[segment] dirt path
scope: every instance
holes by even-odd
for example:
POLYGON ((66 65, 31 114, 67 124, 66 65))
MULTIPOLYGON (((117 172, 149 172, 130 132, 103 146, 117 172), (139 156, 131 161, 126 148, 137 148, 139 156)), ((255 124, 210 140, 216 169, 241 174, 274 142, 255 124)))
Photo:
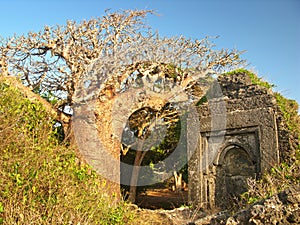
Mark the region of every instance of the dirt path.
POLYGON ((172 209, 177 208, 184 205, 187 205, 188 197, 188 191, 183 191, 176 193, 166 188, 164 189, 150 189, 143 193, 141 193, 137 196, 137 200, 136 203, 139 207, 149 209, 172 209))

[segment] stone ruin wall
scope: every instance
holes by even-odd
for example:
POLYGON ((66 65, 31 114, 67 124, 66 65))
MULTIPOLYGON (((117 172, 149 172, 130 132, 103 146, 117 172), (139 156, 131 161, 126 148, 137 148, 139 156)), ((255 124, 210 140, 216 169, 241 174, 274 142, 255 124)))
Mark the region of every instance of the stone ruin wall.
POLYGON ((291 148, 291 140, 275 98, 271 91, 266 88, 253 84, 249 76, 242 74, 219 76, 218 82, 222 90, 223 96, 211 96, 208 102, 198 107, 198 111, 200 119, 200 134, 188 133, 187 136, 188 141, 198 139, 195 152, 194 147, 188 144, 188 152, 191 158, 189 162, 189 203, 193 205, 208 208, 226 208, 232 197, 247 191, 247 178, 251 177, 256 179, 260 177, 262 173, 278 163, 285 158, 291 148), (214 126, 212 119, 225 123, 224 130, 214 126))

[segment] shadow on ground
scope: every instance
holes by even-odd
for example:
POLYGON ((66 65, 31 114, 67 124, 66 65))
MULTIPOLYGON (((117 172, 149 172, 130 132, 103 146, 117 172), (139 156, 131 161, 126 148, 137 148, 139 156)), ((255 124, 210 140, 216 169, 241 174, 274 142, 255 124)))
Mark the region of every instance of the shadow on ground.
POLYGON ((138 194, 136 201, 136 203, 140 208, 151 209, 164 209, 168 210, 177 208, 182 206, 187 205, 188 199, 188 192, 187 190, 178 192, 175 192, 166 188, 162 189, 161 188, 157 189, 149 189, 142 193, 138 194))

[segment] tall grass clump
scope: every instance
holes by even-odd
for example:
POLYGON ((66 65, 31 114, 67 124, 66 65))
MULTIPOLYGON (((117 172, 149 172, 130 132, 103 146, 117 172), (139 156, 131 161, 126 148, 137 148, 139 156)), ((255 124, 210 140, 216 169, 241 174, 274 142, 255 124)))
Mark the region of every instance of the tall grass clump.
POLYGON ((104 179, 97 175, 90 167, 79 160, 75 153, 74 148, 65 146, 58 142, 55 128, 55 121, 44 108, 41 103, 31 101, 24 96, 21 91, 15 88, 6 80, 0 77, 0 224, 99 224, 125 224, 132 216, 124 202, 117 201, 104 190, 107 186, 104 179))

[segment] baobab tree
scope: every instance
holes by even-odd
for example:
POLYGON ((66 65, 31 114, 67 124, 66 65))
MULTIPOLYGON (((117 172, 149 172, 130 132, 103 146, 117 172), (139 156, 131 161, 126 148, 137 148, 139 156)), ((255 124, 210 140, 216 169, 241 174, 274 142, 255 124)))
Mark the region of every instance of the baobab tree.
POLYGON ((55 106, 59 113, 63 113, 70 117, 66 108, 72 107, 75 88, 86 68, 94 60, 103 57, 108 54, 112 54, 125 43, 129 43, 133 41, 135 33, 144 28, 143 18, 153 11, 143 10, 139 11, 133 10, 128 10, 120 12, 112 13, 107 11, 106 15, 101 18, 97 18, 77 23, 74 21, 67 21, 67 25, 58 25, 53 27, 45 26, 44 29, 38 32, 30 32, 26 35, 18 36, 16 35, 5 40, 1 39, 0 50, 0 66, 2 75, 11 75, 18 76, 22 81, 24 85, 41 94, 45 93, 49 93, 59 100, 55 106))
MULTIPOLYGON (((74 116, 71 109, 76 109, 75 105, 81 105, 93 100, 95 121, 99 139, 103 145, 102 150, 93 156, 93 161, 102 160, 101 155, 103 149, 110 151, 115 158, 119 159, 121 134, 124 127, 130 115, 135 111, 144 107, 148 107, 158 112, 169 102, 184 102, 193 105, 201 96, 197 90, 197 86, 203 79, 244 65, 245 61, 240 58, 242 52, 235 49, 230 50, 226 49, 217 50, 209 37, 197 40, 180 37, 162 37, 147 27, 144 18, 154 11, 144 10, 126 10, 112 13, 108 12, 102 17, 79 22, 68 21, 66 25, 58 25, 54 27, 45 26, 43 30, 36 32, 30 32, 26 35, 12 37, 1 41, 0 48, 0 69, 3 76, 11 75, 19 77, 23 83, 36 93, 53 96, 59 101, 52 107, 58 112, 58 118, 65 127, 66 136, 69 129, 69 119, 74 116), (67 119, 62 120, 62 115, 67 119)), ((92 142, 86 142, 84 148, 93 149, 92 142)), ((119 170, 115 165, 108 169, 114 171, 119 170)), ((148 135, 138 135, 138 138, 144 139, 148 135)), ((90 135, 86 133, 77 134, 79 136, 90 135)), ((138 166, 141 160, 136 160, 138 166)), ((85 113, 82 109, 78 113, 85 113)))

